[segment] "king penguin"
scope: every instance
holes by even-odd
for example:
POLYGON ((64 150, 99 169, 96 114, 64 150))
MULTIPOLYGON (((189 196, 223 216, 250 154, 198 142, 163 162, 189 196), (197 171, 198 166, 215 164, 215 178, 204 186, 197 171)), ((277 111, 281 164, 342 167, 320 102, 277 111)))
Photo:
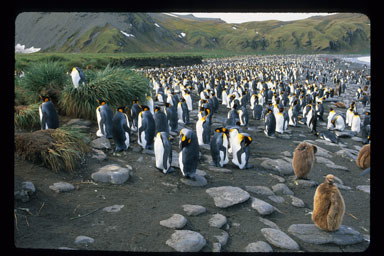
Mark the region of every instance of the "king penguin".
POLYGON ((248 124, 249 117, 248 112, 246 106, 247 105, 242 105, 238 111, 238 114, 240 122, 240 126, 247 126, 248 124))
POLYGON ((196 132, 198 140, 198 143, 200 146, 205 144, 209 144, 211 135, 210 136, 211 124, 208 117, 209 116, 202 116, 196 123, 196 132))
POLYGON ((361 120, 359 115, 358 112, 355 111, 353 116, 352 117, 351 127, 351 131, 355 133, 356 134, 360 133, 360 130, 361 120))
POLYGON ((248 165, 248 161, 250 154, 250 150, 249 145, 251 144, 252 140, 251 136, 249 134, 245 133, 238 133, 236 137, 236 138, 231 145, 232 151, 232 157, 233 155, 232 163, 236 165, 239 169, 251 168, 253 167, 248 165))
POLYGON ((174 106, 169 103, 165 103, 167 119, 168 119, 168 123, 170 128, 172 132, 176 132, 178 125, 178 119, 177 110, 177 106, 174 106))
POLYGON ((155 134, 157 134, 159 132, 166 132, 168 135, 169 133, 169 127, 167 118, 166 114, 163 111, 162 112, 160 107, 156 106, 154 110, 155 114, 153 116, 155 123, 155 134))
POLYGON ((138 123, 138 144, 144 149, 153 149, 153 146, 155 134, 155 122, 151 113, 148 107, 146 106, 142 106, 142 110, 139 114, 138 123))
POLYGON ((276 120, 271 108, 268 108, 267 112, 265 116, 265 128, 264 132, 268 137, 274 136, 276 127, 276 120))
POLYGON ((211 140, 210 145, 211 154, 213 161, 214 165, 217 167, 222 167, 229 162, 228 154, 229 138, 228 139, 229 134, 229 130, 223 127, 215 129, 215 133, 211 140))
POLYGON ((340 192, 337 187, 334 183, 334 177, 332 174, 328 174, 325 178, 324 182, 318 186, 315 192, 313 205, 312 220, 317 227, 323 230, 328 231, 333 231, 338 230, 342 222, 345 211, 345 205, 344 200, 340 192))
POLYGON ((181 150, 179 154, 179 166, 183 176, 187 178, 194 179, 199 158, 199 149, 198 140, 197 136, 195 132, 187 128, 183 128, 180 132, 179 146, 181 150))
POLYGON ((132 129, 135 131, 137 131, 138 123, 138 116, 141 111, 141 106, 140 108, 139 101, 137 100, 133 100, 133 104, 131 108, 131 114, 133 125, 132 129))
POLYGON ((189 122, 189 112, 187 104, 185 98, 182 97, 180 101, 177 105, 178 121, 184 124, 188 124, 189 122))
POLYGON ((49 99, 47 96, 40 96, 41 100, 43 101, 39 107, 39 112, 41 127, 42 130, 51 129, 55 129, 59 127, 59 118, 57 114, 56 110, 53 104, 49 99))
POLYGON ((285 121, 283 113, 284 108, 279 108, 279 113, 278 111, 275 115, 276 122, 276 126, 275 131, 281 134, 283 134, 285 129, 285 121))
POLYGON ((319 138, 323 139, 330 142, 337 144, 339 141, 339 140, 335 133, 331 131, 325 130, 324 131, 318 132, 315 133, 315 135, 319 136, 319 138))
POLYGON ((118 152, 127 150, 130 144, 130 137, 129 133, 130 133, 127 115, 124 113, 125 107, 118 107, 112 121, 112 137, 116 146, 115 151, 118 152))
POLYGON ((156 167, 160 170, 165 174, 171 171, 172 170, 171 166, 172 158, 172 146, 170 142, 170 139, 167 132, 157 132, 157 134, 154 140, 154 148, 156 167))
POLYGON ((74 87, 74 88, 78 88, 80 82, 83 86, 85 83, 85 78, 84 74, 81 69, 77 67, 73 67, 73 68, 71 72, 71 76, 74 87))
POLYGON ((111 109, 109 107, 105 100, 98 100, 99 105, 96 109, 96 114, 98 126, 98 131, 97 129, 96 135, 99 137, 105 137, 109 139, 113 138, 112 137, 112 125, 113 113, 111 109))

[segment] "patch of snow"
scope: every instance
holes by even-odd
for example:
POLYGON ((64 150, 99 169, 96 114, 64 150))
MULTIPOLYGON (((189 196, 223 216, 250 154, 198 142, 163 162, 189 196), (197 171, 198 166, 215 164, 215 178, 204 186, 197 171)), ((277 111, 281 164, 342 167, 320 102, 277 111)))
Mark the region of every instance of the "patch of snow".
POLYGON ((120 32, 126 36, 129 37, 136 37, 132 34, 129 34, 121 30, 120 32))
POLYGON ((37 52, 41 50, 41 48, 37 48, 33 47, 33 46, 29 48, 25 48, 25 45, 22 45, 18 43, 17 45, 16 43, 15 49, 15 53, 32 53, 37 52))
POLYGON ((236 30, 238 28, 236 27, 232 27, 232 29, 236 30))
POLYGON ((174 17, 178 18, 179 17, 175 15, 170 13, 164 13, 164 14, 174 17))
POLYGON ((182 32, 179 34, 183 37, 187 36, 186 35, 186 33, 182 32))
POLYGON ((155 26, 160 28, 160 25, 156 23, 154 23, 155 26))

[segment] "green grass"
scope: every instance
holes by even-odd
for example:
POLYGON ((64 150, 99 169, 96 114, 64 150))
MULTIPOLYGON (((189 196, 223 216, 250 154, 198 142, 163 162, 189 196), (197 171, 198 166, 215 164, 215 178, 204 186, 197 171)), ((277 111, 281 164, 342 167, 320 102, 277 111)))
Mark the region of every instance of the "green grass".
POLYGON ((144 100, 146 94, 150 94, 150 89, 147 78, 143 75, 128 69, 119 68, 107 66, 104 70, 96 72, 93 78, 87 82, 84 86, 80 86, 76 89, 71 85, 67 85, 61 93, 60 95, 59 104, 60 109, 68 116, 73 116, 78 118, 82 118, 96 120, 96 109, 98 105, 97 100, 100 99, 104 99, 112 109, 122 105, 127 105, 131 103, 133 99, 139 98, 140 102, 144 100))

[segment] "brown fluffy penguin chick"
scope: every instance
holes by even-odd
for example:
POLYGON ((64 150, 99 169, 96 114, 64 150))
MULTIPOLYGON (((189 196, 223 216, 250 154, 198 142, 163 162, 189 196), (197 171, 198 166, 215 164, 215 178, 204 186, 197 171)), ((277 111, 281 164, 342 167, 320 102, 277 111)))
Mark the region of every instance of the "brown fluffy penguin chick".
POLYGON ((333 184, 334 175, 328 174, 326 177, 324 182, 317 187, 314 197, 312 219, 315 225, 319 228, 326 231, 333 231, 337 230, 340 226, 342 222, 345 210, 345 205, 344 200, 341 194, 336 185, 333 184))
POLYGON ((301 142, 296 148, 293 154, 292 166, 297 179, 307 179, 307 175, 311 170, 314 164, 315 158, 315 154, 317 151, 317 147, 311 144, 305 142, 301 142))
POLYGON ((370 167, 370 144, 365 144, 361 149, 356 159, 356 163, 358 167, 362 169, 366 169, 370 167))

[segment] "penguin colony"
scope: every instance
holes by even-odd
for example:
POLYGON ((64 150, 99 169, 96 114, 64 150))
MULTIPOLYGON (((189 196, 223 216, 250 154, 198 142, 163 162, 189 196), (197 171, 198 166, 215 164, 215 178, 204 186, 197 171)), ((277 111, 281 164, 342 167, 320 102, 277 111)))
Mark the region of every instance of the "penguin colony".
MULTIPOLYGON (((209 147, 213 162, 211 164, 221 168, 230 163, 241 169, 254 168, 247 162, 252 155, 250 144, 257 139, 242 131, 249 128, 249 118, 263 121, 265 137, 273 138, 285 133, 290 129, 303 125, 307 127, 308 132, 332 143, 339 143, 334 131, 342 131, 349 127, 354 134, 361 135, 364 144, 370 143, 370 114, 369 110, 362 114, 369 101, 367 89, 357 91, 355 101, 351 103, 346 112, 338 112, 332 107, 325 118, 323 102, 335 95, 335 90, 327 86, 329 79, 337 86, 337 94, 342 96, 348 83, 356 82, 369 85, 370 81, 366 79, 367 69, 360 72, 336 70, 333 62, 319 62, 313 55, 304 60, 300 57, 281 58, 276 56, 268 56, 259 58, 246 58, 240 61, 209 60, 202 64, 185 67, 159 68, 144 70, 153 88, 153 97, 147 96, 145 102, 134 101, 118 108, 114 115, 106 101, 101 99, 96 110, 98 127, 96 136, 114 139, 116 152, 127 150, 132 132, 137 133, 137 143, 144 149, 154 150, 156 168, 165 174, 175 170, 171 167, 172 157, 172 140, 178 136, 179 153, 178 158, 180 171, 183 177, 194 179, 199 160, 200 147, 209 147), (227 117, 220 128, 212 129, 212 118, 219 108, 228 110, 227 117), (197 114, 197 121, 194 127, 189 127, 192 110, 197 114), (318 121, 327 122, 327 129, 318 130, 318 121), (191 95, 199 98, 194 103, 191 95)), ((314 198, 313 222, 320 228, 329 231, 337 230, 342 221, 345 205, 342 197, 334 183, 331 173, 317 189, 314 198)), ((303 142, 294 151, 292 165, 297 179, 307 179, 315 160, 316 146, 303 142)), ((46 101, 41 107, 42 130, 47 120, 56 120, 46 101)), ((71 74, 75 88, 85 80, 75 67, 71 74)), ((365 168, 367 155, 361 159, 361 168, 365 168)))

